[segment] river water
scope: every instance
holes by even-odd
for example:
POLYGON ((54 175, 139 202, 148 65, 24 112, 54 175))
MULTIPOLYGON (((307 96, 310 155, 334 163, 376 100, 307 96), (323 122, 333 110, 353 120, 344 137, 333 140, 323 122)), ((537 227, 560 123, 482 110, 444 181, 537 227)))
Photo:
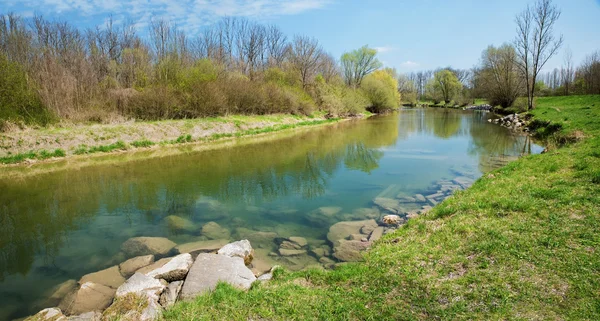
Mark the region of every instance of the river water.
MULTIPOLYGON (((83 275, 116 265, 127 258, 121 251, 121 244, 133 236, 161 236, 179 244, 208 239, 201 229, 208 221, 221 225, 216 237, 235 241, 257 231, 276 238, 263 244, 254 244, 257 257, 267 263, 283 265, 294 270, 321 263, 312 251, 300 257, 277 257, 277 240, 293 236, 305 237, 310 245, 328 250, 327 233, 330 225, 343 220, 363 220, 381 212, 373 202, 376 197, 391 199, 436 193, 441 183, 459 178, 468 182, 524 154, 541 152, 542 148, 524 136, 513 134, 507 129, 488 123, 489 113, 436 109, 407 109, 393 114, 298 131, 293 134, 277 134, 270 140, 250 138, 241 143, 218 149, 50 172, 17 178, 0 178, 0 320, 10 320, 32 314, 54 302, 48 301, 54 287, 70 279, 78 280, 83 275), (175 225, 167 217, 177 217, 185 226, 175 225)), ((406 211, 417 211, 423 204, 406 204, 406 211)), ((337 260, 329 255, 326 261, 337 260)))

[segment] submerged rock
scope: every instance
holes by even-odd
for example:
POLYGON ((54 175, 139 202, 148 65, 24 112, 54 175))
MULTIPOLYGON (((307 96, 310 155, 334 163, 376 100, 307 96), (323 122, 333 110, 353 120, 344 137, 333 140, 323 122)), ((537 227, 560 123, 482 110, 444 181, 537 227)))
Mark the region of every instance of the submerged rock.
POLYGON ((70 279, 56 286, 52 289, 52 293, 48 298, 48 299, 43 302, 44 306, 54 306, 58 305, 63 298, 67 295, 75 290, 78 286, 78 282, 74 279, 70 279))
POLYGON ((123 262, 119 265, 120 274, 127 278, 131 276, 138 270, 153 263, 154 263, 154 255, 147 255, 135 257, 123 262))
POLYGON ((125 278, 121 274, 118 266, 114 266, 109 268, 96 272, 85 275, 79 280, 79 284, 83 284, 87 282, 92 282, 97 284, 101 284, 115 289, 125 282, 125 278))
POLYGON ((340 240, 337 246, 334 247, 334 252, 333 256, 341 261, 350 262, 362 261, 363 257, 361 251, 366 250, 370 246, 370 242, 365 242, 354 240, 340 240))
POLYGON ((164 220, 170 229, 176 232, 186 232, 191 233, 196 232, 197 228, 195 224, 189 220, 176 215, 170 215, 166 217, 165 216, 164 220))
POLYGON ((98 311, 93 311, 89 312, 74 316, 71 316, 66 319, 69 321, 101 321, 102 319, 102 315, 103 314, 98 311))
POLYGON ((269 248, 275 244, 275 240, 278 236, 278 234, 274 232, 259 231, 255 231, 244 227, 236 228, 236 232, 240 239, 248 239, 255 248, 269 248))
POLYGON ((424 203, 426 202, 426 198, 421 194, 416 194, 415 197, 415 199, 417 202, 424 203))
POLYGON ((126 253, 130 257, 148 255, 150 254, 163 256, 168 254, 176 245, 175 243, 166 238, 160 237, 135 237, 129 239, 123 243, 121 247, 122 251, 126 253))
POLYGON ((387 215, 382 218, 383 223, 384 223, 388 225, 398 225, 402 223, 403 223, 404 220, 399 216, 397 215, 387 215))
POLYGON ((280 247, 279 252, 279 254, 282 256, 296 256, 306 254, 307 252, 306 250, 298 249, 281 249, 280 247))
POLYGON ((311 223, 317 226, 326 226, 331 224, 335 219, 335 215, 342 211, 342 207, 336 207, 332 206, 330 207, 321 207, 317 209, 311 211, 306 215, 306 219, 311 223))
POLYGON ((335 245, 341 240, 348 238, 351 234, 361 234, 360 232, 363 228, 367 229, 374 228, 378 226, 377 222, 372 219, 371 220, 355 221, 349 221, 339 222, 331 226, 327 235, 328 240, 335 245))
POLYGON ((403 213, 404 209, 400 206, 400 202, 397 200, 388 198, 378 197, 373 200, 373 203, 382 209, 382 210, 395 214, 403 213))
POLYGON ((202 230, 201 231, 202 235, 207 237, 210 239, 229 239, 230 235, 230 231, 226 228, 221 227, 218 223, 214 222, 208 222, 202 226, 202 230))
POLYGON ((186 253, 191 253, 192 257, 196 257, 199 253, 203 253, 214 252, 216 251, 228 243, 228 240, 208 240, 206 241, 199 241, 182 244, 176 246, 175 249, 177 253, 181 254, 186 253))
POLYGON ((254 257, 254 250, 248 240, 240 240, 242 241, 237 241, 226 245, 219 249, 217 253, 221 255, 232 257, 239 257, 243 259, 245 264, 246 265, 250 264, 254 257))
POLYGON ((63 299, 58 307, 68 315, 76 315, 92 311, 105 310, 111 303, 116 290, 104 285, 88 282, 81 285, 80 288, 70 293, 63 299))
POLYGON ((379 239, 383 236, 384 232, 384 227, 378 227, 373 230, 368 239, 369 242, 371 242, 375 241, 379 239))
POLYGON ((247 290, 256 279, 251 270, 247 268, 242 258, 238 257, 230 257, 223 255, 200 253, 192 266, 186 278, 180 295, 182 299, 191 299, 215 288, 218 282, 225 282, 242 289, 247 290))
POLYGON ((295 237, 293 236, 288 238, 289 241, 294 243, 301 247, 304 247, 308 245, 306 238, 302 237, 295 237))

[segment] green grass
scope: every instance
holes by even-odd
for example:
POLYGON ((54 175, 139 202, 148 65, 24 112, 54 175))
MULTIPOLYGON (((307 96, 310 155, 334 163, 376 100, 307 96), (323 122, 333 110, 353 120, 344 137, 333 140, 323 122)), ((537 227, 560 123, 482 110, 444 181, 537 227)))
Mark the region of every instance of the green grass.
POLYGON ((38 152, 31 151, 29 152, 16 154, 3 157, 0 157, 0 164, 15 164, 23 162, 29 159, 32 160, 43 160, 51 158, 61 158, 66 156, 65 150, 60 149, 56 149, 52 152, 50 152, 45 150, 41 150, 38 152))
POLYGON ((166 320, 475 320, 600 320, 600 96, 539 98, 536 109, 531 112, 537 119, 560 125, 560 129, 547 138, 584 137, 543 154, 524 157, 482 177, 468 190, 460 192, 438 205, 427 215, 411 220, 395 232, 385 236, 366 253, 364 262, 344 265, 332 271, 278 272, 273 282, 257 284, 246 293, 222 284, 212 293, 198 297, 195 301, 178 303, 163 314, 166 320))
POLYGON ((104 153, 111 152, 119 150, 127 150, 127 146, 124 142, 120 141, 111 144, 105 145, 101 145, 89 147, 85 146, 81 146, 74 151, 74 154, 79 155, 83 154, 104 153))
POLYGON ((131 143, 132 146, 137 148, 141 148, 150 147, 154 145, 155 145, 155 143, 151 141, 147 140, 139 140, 131 143))

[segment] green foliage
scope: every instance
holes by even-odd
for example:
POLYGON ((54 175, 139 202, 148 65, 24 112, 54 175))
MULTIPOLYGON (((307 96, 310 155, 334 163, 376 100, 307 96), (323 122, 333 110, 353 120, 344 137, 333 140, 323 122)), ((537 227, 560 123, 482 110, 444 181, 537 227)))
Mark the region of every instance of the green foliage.
POLYGON ((370 111, 375 112, 381 112, 387 110, 398 108, 400 101, 400 95, 397 90, 397 80, 389 73, 383 70, 379 70, 366 77, 361 85, 361 89, 369 99, 370 103, 370 111))
POLYGON ((98 153, 100 152, 105 153, 114 151, 119 150, 126 150, 127 148, 126 144, 122 141, 117 141, 117 142, 107 145, 102 145, 90 147, 88 149, 88 147, 84 145, 80 146, 76 149, 75 148, 74 154, 78 155, 85 154, 89 154, 98 153))
POLYGON ((36 152, 32 151, 24 153, 20 153, 15 155, 11 155, 3 157, 0 157, 0 164, 13 164, 20 163, 28 159, 45 160, 51 158, 58 158, 65 157, 66 155, 65 151, 61 149, 55 149, 52 153, 45 150, 40 150, 42 151, 36 152))
POLYGON ((0 121, 18 122, 22 122, 26 124, 32 124, 45 125, 49 123, 53 120, 52 114, 44 107, 38 95, 28 82, 26 73, 21 66, 14 62, 9 61, 1 52, 0 54, 0 121))
POLYGON ((353 51, 344 53, 341 58, 341 63, 343 72, 347 85, 351 86, 355 88, 360 86, 364 78, 365 77, 372 72, 380 68, 382 64, 376 57, 377 53, 377 49, 372 49, 365 45, 362 47, 353 51))
POLYGON ((139 140, 131 143, 131 145, 137 148, 146 147, 150 147, 154 145, 155 145, 155 143, 151 141, 147 140, 139 140))
POLYGON ((449 70, 445 69, 439 71, 434 74, 434 78, 427 84, 427 88, 436 103, 442 101, 447 104, 451 102, 460 92, 463 86, 462 85, 454 73, 449 70))
POLYGON ((321 109, 334 116, 351 116, 366 112, 364 111, 370 104, 368 98, 364 95, 363 91, 353 89, 341 84, 329 84, 322 81, 317 81, 316 91, 317 93, 317 102, 321 109))

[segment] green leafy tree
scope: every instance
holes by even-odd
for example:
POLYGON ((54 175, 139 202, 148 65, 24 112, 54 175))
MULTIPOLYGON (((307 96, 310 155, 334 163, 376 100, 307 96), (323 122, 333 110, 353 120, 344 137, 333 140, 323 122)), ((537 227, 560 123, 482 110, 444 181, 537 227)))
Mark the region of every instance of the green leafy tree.
POLYGON ((461 90, 463 86, 455 74, 448 70, 444 69, 436 72, 433 78, 428 85, 429 89, 432 93, 435 100, 440 100, 445 102, 446 104, 451 102, 461 90))
POLYGON ((390 73, 384 70, 378 70, 366 77, 363 82, 361 88, 371 102, 371 110, 374 112, 380 112, 386 110, 397 108, 400 102, 400 95, 397 89, 398 87, 398 81, 390 73))
POLYGON ((355 88, 360 87, 361 83, 365 76, 378 69, 383 65, 376 57, 377 51, 365 45, 358 49, 343 54, 341 58, 341 63, 346 84, 355 88))

